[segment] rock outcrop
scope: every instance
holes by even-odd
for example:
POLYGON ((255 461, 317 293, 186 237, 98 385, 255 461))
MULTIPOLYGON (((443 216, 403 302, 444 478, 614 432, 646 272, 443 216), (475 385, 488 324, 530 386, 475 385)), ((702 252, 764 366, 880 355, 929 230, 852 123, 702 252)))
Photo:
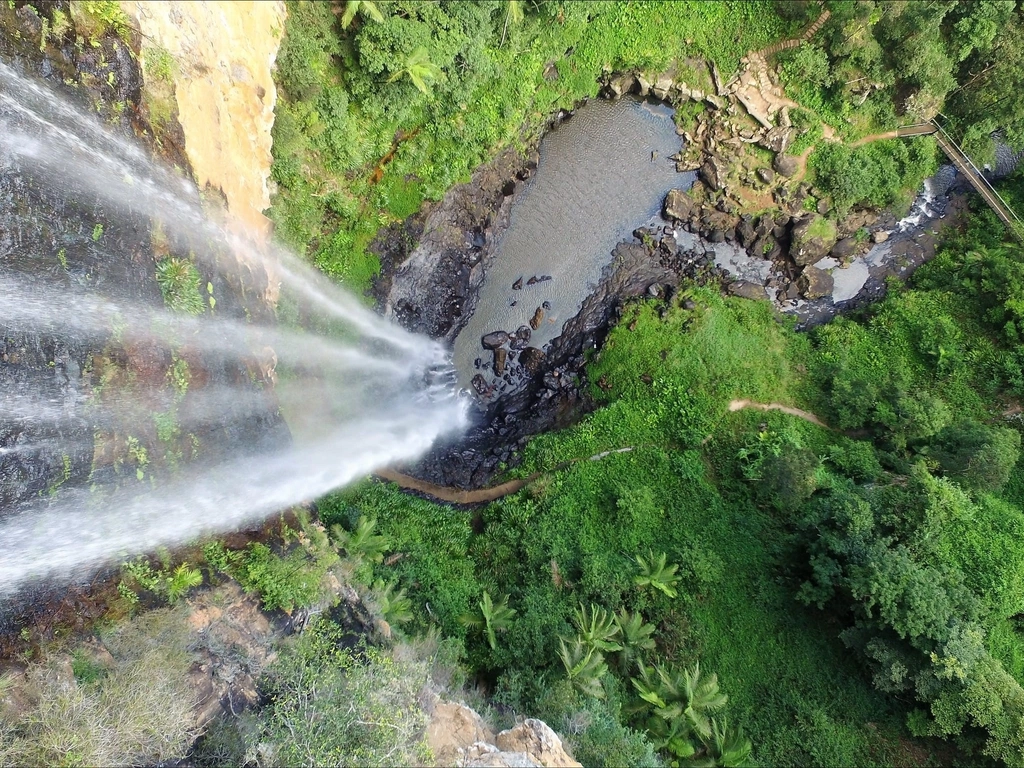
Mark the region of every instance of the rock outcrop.
POLYGON ((798 279, 798 288, 805 299, 812 300, 822 298, 831 294, 834 286, 834 279, 828 272, 813 266, 806 266, 798 279))
POLYGON ((542 721, 529 719, 511 729, 496 734, 477 713, 466 705, 437 699, 433 703, 426 735, 427 744, 432 752, 437 766, 458 766, 466 768, 575 768, 582 766, 567 753, 558 735, 542 721))
POLYGON ((284 2, 243 2, 239 0, 199 2, 177 0, 155 3, 138 0, 124 0, 120 6, 143 35, 143 69, 147 77, 156 77, 156 67, 146 67, 145 60, 169 53, 175 63, 170 72, 179 121, 184 133, 186 154, 200 189, 208 187, 222 192, 232 218, 242 221, 248 231, 269 236, 270 224, 261 212, 270 206, 268 183, 271 161, 271 132, 277 93, 271 72, 283 33, 286 10, 284 2))
POLYGON ((817 214, 812 214, 795 222, 792 231, 792 243, 790 253, 795 264, 803 266, 815 263, 827 255, 835 244, 837 239, 837 232, 834 223, 817 214))

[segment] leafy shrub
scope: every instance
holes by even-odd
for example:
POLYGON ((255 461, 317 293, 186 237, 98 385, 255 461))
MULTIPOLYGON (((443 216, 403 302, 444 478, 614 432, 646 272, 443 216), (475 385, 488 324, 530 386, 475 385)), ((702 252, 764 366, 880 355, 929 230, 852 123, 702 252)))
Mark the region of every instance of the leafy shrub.
POLYGON ((321 596, 321 583, 327 568, 310 561, 309 555, 304 549, 297 547, 282 555, 275 554, 266 544, 257 542, 250 545, 234 572, 245 591, 258 593, 265 610, 281 609, 290 614, 295 608, 312 605, 321 596))
POLYGON ((393 657, 375 648, 366 648, 357 653, 342 646, 343 630, 320 618, 267 670, 259 685, 270 701, 256 713, 253 733, 247 735, 247 759, 262 766, 351 765, 380 766, 421 764, 427 757, 422 740, 427 719, 417 700, 428 678, 428 668, 423 662, 393 657))
POLYGON ((205 311, 205 304, 200 288, 201 278, 194 264, 186 260, 173 257, 167 257, 158 262, 156 269, 156 278, 166 305, 173 310, 190 315, 199 315, 205 311))

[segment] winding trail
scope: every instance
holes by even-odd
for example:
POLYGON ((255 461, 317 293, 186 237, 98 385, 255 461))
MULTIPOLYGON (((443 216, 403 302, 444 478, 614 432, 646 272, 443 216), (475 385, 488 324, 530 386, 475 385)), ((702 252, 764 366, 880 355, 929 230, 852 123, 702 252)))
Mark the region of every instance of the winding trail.
MULTIPOLYGON (((460 505, 471 505, 490 502, 518 492, 543 476, 551 474, 583 461, 599 461, 611 455, 630 452, 653 444, 644 444, 609 450, 587 457, 562 462, 550 470, 534 473, 525 478, 518 478, 496 485, 474 490, 467 490, 430 483, 389 468, 377 470, 374 475, 382 480, 394 483, 403 489, 420 493, 442 502, 460 505)), ((814 414, 801 409, 777 403, 758 403, 743 398, 729 402, 728 411, 734 412, 744 409, 752 409, 764 411, 779 411, 799 418, 826 429, 831 429, 814 414)))
POLYGON ((490 502, 515 493, 545 475, 556 472, 581 461, 598 461, 612 454, 626 453, 644 445, 608 450, 589 457, 574 459, 560 463, 550 470, 543 472, 536 472, 525 478, 514 479, 497 485, 471 491, 462 489, 438 485, 409 476, 391 469, 378 470, 374 474, 381 479, 395 483, 404 489, 419 492, 441 501, 463 505, 467 505, 490 502))
POLYGON ((814 414, 804 410, 778 403, 759 403, 744 399, 734 400, 729 403, 729 411, 733 412, 745 409, 753 409, 763 411, 778 411, 795 416, 816 425, 826 429, 832 429, 814 414))

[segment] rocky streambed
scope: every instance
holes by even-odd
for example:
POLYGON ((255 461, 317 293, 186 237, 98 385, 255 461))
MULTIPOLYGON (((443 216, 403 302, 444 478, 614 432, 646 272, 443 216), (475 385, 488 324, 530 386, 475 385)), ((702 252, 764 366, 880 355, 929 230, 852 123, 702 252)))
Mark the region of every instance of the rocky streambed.
POLYGON ((666 121, 646 142, 602 142, 601 131, 587 131, 592 113, 611 114, 608 102, 588 103, 574 114, 558 114, 539 149, 523 157, 506 151, 434 205, 384 233, 375 244, 384 268, 376 293, 384 311, 406 327, 453 343, 461 383, 475 407, 474 424, 462 439, 436 447, 416 465, 401 471, 439 485, 475 488, 488 484, 501 468, 512 465, 530 435, 568 425, 591 407, 584 381, 584 353, 600 345, 624 301, 641 296, 668 298, 685 281, 715 282, 733 296, 772 300, 780 311, 796 315, 805 328, 882 296, 889 276, 904 277, 934 254, 936 234, 965 208, 962 187, 949 167, 929 181, 907 216, 899 220, 888 211, 856 210, 839 217, 821 191, 802 181, 802 160, 786 152, 799 134, 789 121, 787 101, 757 60, 726 85, 710 69, 701 89, 672 76, 609 75, 603 96, 666 121), (670 123, 666 107, 689 103, 703 107, 694 124, 685 130, 670 123), (609 177, 596 185, 580 166, 589 162, 609 177), (629 209, 624 211, 618 187, 630 172, 629 209), (596 211, 589 191, 610 197, 614 205, 596 211), (771 151, 769 163, 751 145, 771 151), (759 207, 771 213, 748 214, 759 207))

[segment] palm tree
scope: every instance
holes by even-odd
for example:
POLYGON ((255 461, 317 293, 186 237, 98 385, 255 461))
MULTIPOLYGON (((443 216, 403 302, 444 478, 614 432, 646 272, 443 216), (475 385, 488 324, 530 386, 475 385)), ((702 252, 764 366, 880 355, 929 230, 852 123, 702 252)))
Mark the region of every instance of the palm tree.
POLYGON ((657 717, 668 722, 682 720, 681 724, 704 739, 712 737, 712 727, 709 713, 724 708, 728 697, 720 692, 716 674, 702 675, 698 661, 693 668, 680 671, 660 665, 649 667, 639 664, 640 677, 631 679, 641 699, 649 704, 657 717))
POLYGON ((191 567, 188 563, 181 563, 167 579, 167 592, 169 602, 173 604, 181 597, 187 593, 191 588, 201 585, 203 580, 201 572, 198 568, 191 567))
POLYGON ((419 46, 411 52, 406 59, 403 67, 394 73, 388 82, 392 82, 407 74, 414 85, 420 92, 425 94, 429 93, 427 82, 438 78, 441 74, 441 69, 430 61, 427 49, 423 46, 419 46))
POLYGON ((620 669, 624 671, 632 667, 641 652, 653 650, 656 646, 652 636, 655 630, 654 626, 644 622, 643 616, 639 613, 630 613, 624 607, 615 615, 614 620, 618 630, 618 638, 621 646, 617 659, 620 669))
POLYGON ((613 614, 598 606, 591 605, 589 610, 581 603, 574 613, 574 622, 581 635, 582 640, 590 647, 598 651, 611 652, 621 651, 623 646, 614 641, 620 631, 613 614))
POLYGON ((711 737, 703 740, 705 752, 690 764, 696 768, 747 768, 754 765, 751 759, 752 745, 749 739, 744 736, 741 728, 730 728, 725 720, 720 723, 715 719, 711 720, 711 737))
POLYGON ((347 29, 355 18, 356 14, 360 12, 371 17, 375 22, 382 23, 385 19, 377 7, 376 3, 369 0, 347 0, 344 14, 341 19, 341 25, 343 29, 347 29))
POLYGON ((638 587, 649 586, 662 592, 670 598, 677 598, 677 593, 675 587, 680 580, 677 574, 678 564, 666 565, 667 555, 662 552, 656 559, 652 551, 646 559, 638 554, 635 558, 640 568, 641 573, 633 579, 638 587))
POLYGON ((411 601, 406 596, 404 588, 396 591, 397 581, 385 582, 377 580, 372 587, 369 601, 375 612, 380 617, 381 631, 387 637, 391 637, 391 626, 409 621, 413 618, 411 601))
POLYGON ((499 45, 503 45, 505 40, 506 34, 510 25, 516 26, 522 22, 524 17, 524 12, 525 0, 506 0, 506 12, 501 41, 499 45))
POLYGON ((333 536, 339 546, 345 550, 348 555, 368 562, 377 563, 382 562, 384 553, 389 549, 389 544, 385 536, 373 533, 377 523, 376 518, 369 518, 362 516, 358 520, 355 530, 351 532, 346 531, 339 525, 334 525, 331 530, 333 536))
POLYGON ((605 691, 601 680, 608 670, 602 653, 588 644, 581 637, 575 637, 568 645, 564 638, 559 638, 559 656, 566 670, 568 678, 574 687, 585 695, 601 699, 605 698, 605 691))
POLYGON ((479 613, 465 614, 459 617, 459 622, 468 627, 481 630, 484 634, 492 651, 497 649, 496 633, 505 629, 517 611, 507 606, 508 596, 503 597, 500 603, 494 604, 488 592, 485 590, 479 603, 479 613))

